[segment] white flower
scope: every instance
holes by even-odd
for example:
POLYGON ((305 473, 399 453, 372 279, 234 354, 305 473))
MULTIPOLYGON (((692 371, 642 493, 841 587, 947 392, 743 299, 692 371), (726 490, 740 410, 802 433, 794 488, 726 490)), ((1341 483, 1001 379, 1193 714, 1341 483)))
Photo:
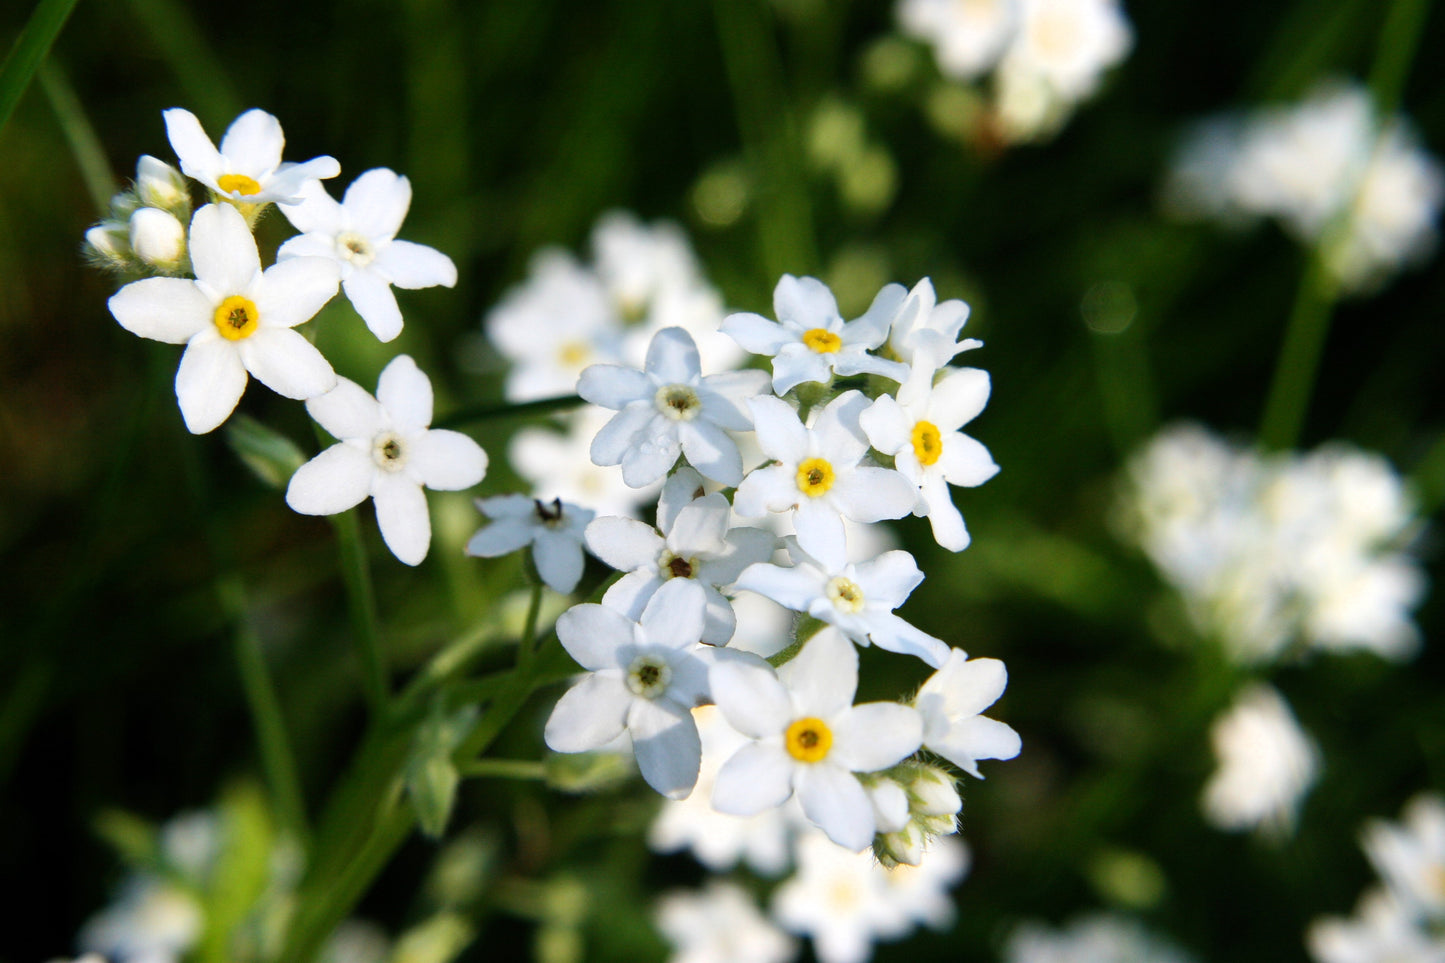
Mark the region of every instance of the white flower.
POLYGON ((1445 920, 1445 800, 1433 793, 1419 795, 1406 806, 1400 824, 1376 820, 1365 826, 1362 845, 1376 869, 1402 907, 1429 919, 1445 920))
POLYGON ((897 471, 860 464, 869 449, 858 420, 869 401, 858 391, 848 391, 834 399, 818 415, 812 428, 805 428, 794 410, 778 397, 762 396, 749 400, 759 448, 777 463, 752 471, 738 487, 733 506, 740 516, 758 517, 770 512, 792 512, 795 530, 813 543, 825 545, 824 553, 830 557, 844 553, 844 517, 861 523, 906 516, 917 502, 917 489, 897 471))
POLYGON ((636 619, 650 598, 666 581, 676 578, 694 579, 703 587, 708 604, 702 642, 723 645, 732 637, 737 621, 730 602, 722 593, 747 566, 772 556, 777 541, 771 532, 753 528, 730 528, 731 506, 721 493, 699 496, 703 482, 696 471, 684 467, 671 476, 663 488, 658 507, 658 530, 630 518, 600 517, 587 526, 586 541, 591 552, 616 570, 629 573, 607 590, 602 603, 636 619))
POLYGON ((334 177, 340 172, 340 164, 331 156, 323 156, 301 163, 282 163, 284 137, 279 121, 273 116, 259 109, 252 109, 240 115, 229 127, 218 150, 194 115, 182 108, 171 108, 163 113, 169 139, 185 174, 201 182, 218 195, 236 203, 259 204, 271 202, 286 204, 300 201, 302 187, 309 180, 334 177))
POLYGON ((951 498, 949 485, 977 487, 999 471, 986 447, 959 430, 983 409, 991 389, 987 373, 975 368, 953 369, 935 386, 930 373, 920 378, 917 372, 899 391, 897 399, 884 394, 859 415, 859 423, 875 450, 894 457, 896 469, 917 488, 919 501, 913 513, 928 516, 936 541, 953 552, 965 549, 971 541, 962 517, 951 498))
POLYGON ((752 740, 724 763, 714 786, 713 805, 722 812, 748 816, 782 804, 795 792, 807 817, 840 846, 859 852, 871 843, 877 827, 870 799, 854 772, 869 773, 892 766, 918 749, 923 726, 915 709, 893 703, 852 704, 857 684, 857 652, 849 643, 827 631, 813 637, 798 655, 774 674, 765 664, 738 662, 719 663, 710 673, 713 697, 729 724, 752 740))
POLYGON ((949 890, 962 880, 969 870, 971 855, 965 843, 956 836, 933 836, 917 864, 900 864, 889 868, 879 867, 884 876, 888 898, 911 920, 937 930, 947 929, 955 918, 955 906, 949 890))
POLYGON ((1445 963, 1445 940, 1431 935, 1391 892, 1376 888, 1362 896, 1355 917, 1350 919, 1326 918, 1315 921, 1307 932, 1306 944, 1317 963, 1445 963))
POLYGON ((375 503, 379 529, 388 547, 404 564, 417 565, 427 556, 432 528, 422 487, 445 491, 466 490, 481 481, 487 469, 487 455, 474 440, 458 432, 428 428, 434 415, 431 382, 410 357, 402 354, 389 363, 380 376, 375 398, 353 382, 343 378, 332 391, 307 403, 309 414, 338 441, 297 470, 288 485, 286 503, 302 514, 325 515, 346 511, 370 496, 375 503))
POLYGON ((1219 766, 1205 788, 1202 800, 1205 817, 1217 827, 1226 830, 1258 829, 1279 836, 1291 832, 1301 800, 1316 779, 1320 756, 1314 741, 1300 727, 1283 698, 1274 688, 1256 683, 1242 692, 1229 710, 1215 721, 1210 734, 1219 766))
POLYGON ((965 81, 975 79, 994 65, 1017 26, 1020 5, 1018 0, 900 0, 897 7, 897 17, 903 32, 931 44, 941 72, 946 76, 965 81))
POLYGON ((800 840, 798 847, 798 872, 775 891, 772 907, 773 915, 786 929, 812 938, 813 950, 820 963, 863 963, 870 958, 873 941, 899 939, 911 929, 909 911, 893 898, 888 888, 887 873, 869 853, 856 853, 835 844, 820 834, 812 833, 800 840))
POLYGON ((138 874, 130 877, 117 900, 110 906, 88 919, 80 931, 78 942, 82 951, 99 953, 118 963, 177 963, 201 936, 204 920, 203 910, 196 898, 183 888, 152 874, 138 874))
POLYGON ((585 404, 581 409, 560 419, 566 430, 561 432, 544 427, 523 428, 514 435, 508 446, 508 462, 519 475, 531 483, 533 496, 544 501, 559 497, 564 501, 587 506, 600 515, 638 516, 644 504, 656 500, 662 481, 638 490, 627 486, 620 474, 611 467, 597 466, 590 458, 590 442, 613 415, 610 411, 585 404))
POLYGON ((196 279, 158 277, 127 284, 109 300, 109 309, 123 327, 145 338, 187 345, 176 378, 176 394, 188 429, 194 433, 209 432, 226 420, 241 398, 250 374, 288 399, 310 399, 330 390, 337 383, 333 368, 309 341, 291 328, 311 318, 336 292, 339 278, 335 264, 316 258, 298 258, 262 271, 256 244, 241 214, 228 205, 207 205, 195 213, 190 230, 190 256, 196 279))
POLYGON ((1115 913, 1097 913, 1078 918, 1058 931, 1037 923, 1025 923, 1009 937, 1004 957, 1005 963, 1189 963, 1190 957, 1146 931, 1137 921, 1115 913))
POLYGON ((692 337, 680 328, 665 328, 653 337, 643 371, 604 363, 584 370, 577 384, 577 393, 590 402, 618 412, 598 433, 591 446, 591 459, 600 466, 622 465, 624 482, 633 487, 643 487, 665 476, 681 453, 701 474, 730 487, 742 481, 742 465, 737 446, 724 429, 742 431, 752 429, 752 419, 742 401, 764 390, 767 375, 757 371, 740 371, 701 376, 698 351, 692 337))
POLYGON ((705 606, 702 588, 690 579, 674 579, 657 590, 637 621, 599 604, 580 604, 563 613, 557 622, 557 635, 564 648, 588 673, 561 697, 544 727, 547 746, 558 752, 595 751, 625 732, 630 736, 642 778, 660 794, 674 799, 688 796, 698 778, 701 753, 700 739, 689 709, 708 698, 708 668, 720 659, 747 659, 751 657, 700 644, 705 606))
POLYGON ((800 812, 795 815, 791 807, 771 808, 747 817, 724 813, 714 809, 711 799, 718 770, 731 755, 750 741, 730 726, 715 705, 704 705, 691 710, 701 741, 701 762, 698 780, 691 793, 684 798, 665 800, 649 828, 648 845, 657 852, 673 852, 686 847, 703 866, 716 873, 726 872, 742 861, 759 874, 775 877, 788 867, 791 859, 790 846, 795 826, 805 825, 800 812))
POLYGON ((466 546, 466 554, 494 558, 531 544, 534 563, 543 582, 555 591, 565 594, 573 592, 584 570, 583 536, 587 525, 594 517, 593 511, 556 499, 549 503, 519 495, 505 495, 477 500, 476 506, 492 522, 475 534, 466 546))
POLYGON ((970 315, 970 306, 957 298, 938 303, 930 278, 922 278, 898 307, 891 320, 887 349, 911 367, 910 379, 929 377, 959 353, 981 347, 983 342, 973 338, 959 340, 959 336, 970 315))
POLYGON ((889 322, 907 292, 899 284, 884 286, 864 316, 845 324, 829 287, 814 278, 783 275, 774 291, 775 322, 753 313, 735 313, 723 319, 722 330, 750 352, 773 357, 773 389, 780 396, 802 382, 828 382, 835 375, 877 374, 901 382, 907 375, 907 366, 869 354, 887 339, 889 322))
POLYGON ((872 643, 890 651, 917 656, 935 668, 943 666, 951 651, 946 644, 893 614, 924 578, 911 554, 897 549, 860 563, 846 563, 843 551, 821 552, 802 535, 789 547, 795 564, 790 568, 762 562, 748 567, 737 580, 736 587, 757 593, 836 627, 843 635, 862 646, 872 643))
POLYGON ((977 778, 983 778, 976 765, 979 759, 1012 759, 1021 751, 1021 740, 1009 725, 981 716, 982 712, 1002 695, 1007 683, 1007 674, 1003 662, 985 658, 969 660, 962 649, 951 649, 945 664, 926 681, 913 701, 924 722, 924 747, 942 756, 977 778))
POLYGON ((408 179, 382 167, 362 173, 347 189, 341 203, 336 202, 318 181, 309 181, 299 192, 299 202, 281 207, 283 214, 301 234, 285 242, 278 251, 278 261, 298 256, 328 257, 339 265, 343 291, 370 330, 383 342, 394 340, 404 324, 391 287, 415 289, 440 285, 453 287, 458 273, 450 258, 431 247, 394 239, 411 203, 411 188, 408 179))
POLYGON ((700 893, 672 892, 660 900, 656 915, 657 927, 676 949, 668 963, 783 963, 794 958, 797 950, 794 941, 768 921, 743 889, 733 884, 712 880, 700 893))

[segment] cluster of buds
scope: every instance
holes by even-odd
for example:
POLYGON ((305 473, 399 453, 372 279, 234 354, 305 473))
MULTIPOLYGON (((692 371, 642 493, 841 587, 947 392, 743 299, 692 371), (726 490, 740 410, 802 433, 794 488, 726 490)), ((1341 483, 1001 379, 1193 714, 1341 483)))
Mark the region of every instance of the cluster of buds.
POLYGON ((171 165, 150 155, 144 155, 139 159, 135 181, 130 188, 116 194, 110 202, 110 216, 87 232, 85 238, 85 252, 94 265, 126 276, 140 277, 155 275, 178 277, 187 274, 190 269, 187 241, 187 230, 192 210, 191 196, 185 178, 171 165))

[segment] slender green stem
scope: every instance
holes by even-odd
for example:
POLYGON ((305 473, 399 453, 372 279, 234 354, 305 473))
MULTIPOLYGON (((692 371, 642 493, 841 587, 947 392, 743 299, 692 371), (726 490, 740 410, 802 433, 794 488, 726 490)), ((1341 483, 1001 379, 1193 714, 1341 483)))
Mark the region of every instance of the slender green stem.
POLYGON ((101 142, 65 73, 53 59, 39 65, 38 81, 55 114, 97 211, 103 216, 108 213, 111 198, 117 192, 117 185, 101 142))
POLYGON ((1260 444, 1267 449, 1282 450, 1297 446, 1306 415, 1338 290, 1321 248, 1312 251, 1298 288, 1265 408, 1260 431, 1260 444))
POLYGON ((218 583, 218 592, 229 617, 234 621, 233 644, 243 686, 255 729, 263 767, 281 823, 304 848, 309 845, 309 831, 299 776, 277 694, 262 651, 260 638, 245 615, 244 589, 238 578, 226 577, 218 583))
POLYGON ((544 587, 539 577, 534 583, 530 591, 529 604, 522 634, 519 640, 518 669, 524 674, 529 672, 536 655, 537 645, 537 627, 544 587))
POLYGON ((545 779, 545 766, 541 761, 502 759, 476 759, 460 764, 458 768, 461 775, 465 777, 496 778, 539 781, 545 779))
POLYGON ((432 428, 454 428, 461 425, 490 421, 508 417, 522 417, 562 411, 577 407, 586 402, 575 394, 520 403, 512 403, 461 409, 435 421, 432 428))
POLYGON ((380 719, 385 717, 390 693, 382 647, 379 620, 368 560, 362 540, 355 509, 331 516, 332 524, 338 540, 343 578, 346 586, 352 629, 363 672, 363 686, 374 717, 380 719))
POLYGON ((54 43, 78 0, 40 0, 0 68, 0 131, 4 127, 36 71, 54 43))
POLYGON ((1379 38, 1377 49, 1368 84, 1378 115, 1387 124, 1399 108, 1406 79, 1414 59, 1430 4, 1429 0, 1396 0, 1391 6, 1379 38))

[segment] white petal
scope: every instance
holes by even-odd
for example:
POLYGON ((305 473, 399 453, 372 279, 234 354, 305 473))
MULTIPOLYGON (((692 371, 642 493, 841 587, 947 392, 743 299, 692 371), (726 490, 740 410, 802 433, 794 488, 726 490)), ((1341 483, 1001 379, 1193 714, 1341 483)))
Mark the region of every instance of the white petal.
POLYGON ((742 481, 735 492, 733 506, 736 513, 745 517, 762 517, 771 512, 788 511, 798 500, 800 495, 796 480, 796 470, 785 466, 768 466, 751 471, 742 481))
POLYGON ((233 345, 217 335, 208 338, 205 331, 190 342, 182 356, 175 381, 175 389, 181 411, 188 430, 196 434, 210 432, 226 420, 239 402, 248 381, 247 371, 233 345))
POLYGON ((770 356, 774 354, 784 345, 794 340, 794 335, 787 329, 776 322, 753 313, 735 313, 725 317, 719 329, 729 336, 747 351, 756 354, 770 356))
POLYGON ((949 484, 967 487, 980 485, 998 473, 999 468, 984 445, 969 436, 954 431, 943 439, 943 449, 937 464, 949 484))
POLYGON ((390 239, 395 237, 408 211, 412 195, 411 187, 407 178, 385 168, 377 168, 364 172, 347 187, 342 203, 350 220, 353 229, 373 240, 390 239))
POLYGON ((793 763, 780 746, 773 744, 752 743, 737 750, 721 767, 716 777, 711 800, 713 808, 720 812, 740 816, 752 816, 781 805, 792 794, 793 763))
POLYGON ((675 648, 690 647, 701 639, 706 601, 702 588, 694 580, 683 578, 672 578, 659 587, 647 604, 639 622, 648 641, 654 644, 675 648))
POLYGON ((950 649, 945 643, 915 627, 900 617, 890 613, 867 611, 859 621, 873 644, 890 651, 916 656, 936 668, 944 664, 950 649))
POLYGON ((690 713, 687 709, 665 698, 655 700, 635 699, 626 720, 640 772, 649 786, 670 799, 682 799, 690 794, 696 783, 700 769, 701 747, 698 731, 690 713))
POLYGON ((725 486, 732 487, 738 485, 743 478, 741 456, 736 444, 723 429, 701 417, 689 422, 682 422, 677 425, 677 438, 683 453, 689 463, 705 476, 725 486))
POLYGON ((692 468, 684 466, 669 476, 658 498, 657 519, 657 526, 660 531, 669 532, 673 529, 679 512, 695 500, 704 497, 706 493, 702 477, 692 468))
POLYGON ((298 400, 312 399, 333 389, 339 381, 331 366, 316 348, 300 334, 287 328, 269 328, 262 326, 250 336, 237 343, 239 358, 249 372, 269 388, 286 397, 298 400))
POLYGON ((557 592, 567 594, 575 589, 583 573, 585 560, 582 547, 576 538, 562 532, 544 529, 539 532, 533 545, 533 559, 539 575, 545 584, 557 592))
POLYGON ((125 286, 109 299, 108 307, 122 328, 142 337, 173 344, 185 343, 213 322, 214 306, 209 298, 199 290, 193 280, 157 277, 140 280, 125 286))
POLYGON ((867 451, 868 443, 859 422, 860 414, 870 406, 868 399, 860 391, 848 391, 839 396, 827 405, 819 415, 812 430, 818 442, 820 451, 837 465, 855 466, 867 451))
POLYGON ((828 493, 828 498, 852 521, 869 523, 887 519, 901 518, 909 514, 917 503, 918 490, 909 480, 896 470, 865 466, 845 474, 841 473, 828 493))
POLYGON ((373 494, 378 524, 385 544, 402 563, 414 566, 420 564, 428 552, 431 534, 430 518, 423 489, 400 473, 392 474, 383 472, 373 476, 373 494))
POLYGON ((418 289, 436 286, 454 287, 457 281, 457 269, 450 257, 431 247, 397 239, 379 252, 373 265, 387 276, 396 287, 407 289, 418 289))
POLYGON ((836 507, 824 499, 802 498, 794 517, 794 526, 799 547, 808 555, 819 562, 830 571, 840 570, 846 562, 847 554, 846 529, 836 507))
MULTIPOLYGON (((280 210, 290 223, 304 236, 309 235, 318 240, 324 240, 331 256, 335 256, 334 237, 345 228, 345 220, 341 206, 326 190, 319 180, 309 180, 296 192, 297 202, 281 205, 280 210)), ((284 244, 278 254, 278 258, 286 254, 286 248, 300 238, 293 238, 284 244)))
POLYGON ((612 364, 594 364, 584 369, 578 379, 576 391, 584 400, 607 409, 620 410, 633 402, 644 401, 651 403, 657 390, 651 379, 640 370, 612 364))
POLYGON ((979 714, 1001 697, 1007 686, 1007 671, 1003 662, 997 659, 983 658, 969 660, 962 650, 952 649, 947 661, 920 689, 918 705, 927 713, 929 704, 937 704, 937 711, 949 717, 973 716, 979 714))
POLYGON ((559 700, 546 723, 544 735, 547 746, 557 752, 582 752, 598 749, 610 742, 623 732, 628 711, 634 699, 623 682, 620 673, 591 673, 567 691, 559 700))
POLYGON ((795 611, 806 611, 809 605, 823 594, 823 581, 816 570, 810 566, 804 567, 785 568, 767 563, 753 564, 743 571, 736 581, 734 586, 739 590, 753 591, 795 611))
POLYGON ((655 566, 650 566, 629 573, 609 587, 603 597, 602 604, 634 621, 640 618, 647 604, 663 582, 655 566))
POLYGON ((728 531, 731 509, 724 495, 718 492, 693 501, 678 512, 667 536, 667 546, 673 553, 684 556, 713 555, 723 552, 727 547, 725 537, 728 531))
POLYGON ((774 288, 774 308, 776 317, 782 322, 791 322, 806 330, 817 327, 828 328, 836 322, 841 320, 834 297, 828 287, 816 278, 808 277, 798 278, 785 274, 774 288))
POLYGON ((406 441, 407 457, 407 470, 418 476, 426 487, 441 491, 455 491, 464 490, 478 484, 486 474, 488 459, 486 453, 476 441, 462 433, 443 429, 433 429, 409 436, 406 441))
POLYGON ((590 446, 589 455, 594 464, 604 467, 618 465, 634 442, 637 435, 650 425, 657 412, 650 402, 629 404, 617 412, 597 433, 590 446))
MULTIPOLYGON (((283 243, 277 251, 277 262, 297 257, 317 257, 338 260, 335 244, 331 236, 323 233, 303 233, 292 237, 283 243)), ((344 277, 349 266, 349 261, 345 265, 338 261, 344 277)), ((281 210, 290 210, 286 206, 281 210)))
POLYGON ((779 678, 790 691, 795 709, 800 715, 828 718, 852 706, 858 680, 858 656, 855 646, 834 629, 824 629, 808 640, 796 657, 778 669, 779 678))
POLYGON ((348 379, 338 378, 336 386, 331 390, 306 402, 307 411, 327 432, 337 439, 356 439, 370 441, 379 433, 384 422, 384 414, 379 404, 367 391, 348 379))
POLYGON ((703 585, 706 600, 704 623, 700 641, 713 645, 726 645, 736 631, 736 615, 729 601, 714 588, 708 585, 703 585))
POLYGON ((700 377, 700 361, 696 345, 692 337, 684 328, 670 327, 657 331, 648 348, 644 369, 646 374, 661 384, 691 383, 700 377))
POLYGON ((260 261, 255 241, 242 215, 231 204, 208 204, 199 209, 192 218, 189 245, 193 271, 197 279, 222 297, 247 292, 260 268, 260 261))
POLYGON ((747 401, 752 412, 758 445, 768 457, 785 462, 796 462, 805 456, 809 442, 809 435, 793 409, 778 397, 760 396, 747 401))
POLYGON ((767 665, 753 662, 729 661, 715 664, 709 672, 709 684, 713 698, 724 717, 733 728, 752 738, 775 737, 782 733, 793 717, 793 706, 787 690, 767 665))
POLYGON ((280 165, 284 143, 284 137, 280 123, 274 116, 260 109, 251 109, 242 114, 230 125, 220 144, 220 150, 234 170, 256 176, 273 171, 280 165))
POLYGON ((864 588, 865 595, 870 605, 876 604, 891 610, 900 606, 923 580, 924 576, 912 555, 905 551, 895 550, 858 564, 856 568, 857 580, 864 588))
POLYGON ((872 843, 876 828, 874 813, 866 792, 857 778, 840 766, 821 762, 799 768, 796 776, 798 797, 806 816, 834 842, 857 853, 872 843))
POLYGON ((291 328, 312 318, 337 292, 340 279, 340 268, 334 260, 314 257, 296 257, 279 262, 266 270, 254 289, 255 301, 263 327, 291 328))
POLYGON ((220 153, 193 114, 181 108, 171 108, 163 112, 168 138, 185 174, 199 180, 212 180, 223 170, 223 163, 220 153))
POLYGON ((859 423, 873 448, 888 455, 894 455, 902 448, 909 445, 911 441, 912 421, 897 401, 891 395, 881 395, 867 409, 860 413, 859 423))
POLYGON ((921 717, 914 708, 896 703, 876 702, 854 707, 834 720, 834 745, 829 757, 853 771, 872 772, 888 768, 915 752, 921 746, 923 730, 921 717))
POLYGON ((354 271, 342 281, 342 289, 353 307, 372 333, 383 343, 392 341, 399 335, 405 323, 395 297, 387 281, 372 270, 363 269, 354 271))
POLYGON ((659 414, 652 418, 645 429, 634 436, 634 445, 623 453, 621 464, 625 484, 632 488, 642 488, 662 479, 673 466, 681 452, 681 447, 675 427, 659 414))
POLYGON ((955 430, 978 415, 986 405, 990 392, 990 378, 987 372, 973 368, 963 368, 951 371, 934 386, 930 403, 930 413, 938 427, 945 432, 955 430))
POLYGON ((321 156, 304 162, 282 164, 271 177, 264 193, 283 206, 295 202, 300 198, 307 182, 319 178, 332 178, 340 172, 340 164, 335 158, 328 156, 321 156))
POLYGON ((952 501, 948 486, 945 480, 936 473, 925 477, 921 490, 933 536, 941 547, 956 552, 964 550, 970 544, 970 537, 961 514, 952 501))
POLYGON ((619 667, 618 649, 635 643, 634 623, 615 611, 602 605, 586 603, 573 606, 557 618, 556 629, 559 640, 568 653, 584 668, 594 670, 619 667))
POLYGON ((355 507, 369 496, 376 467, 370 456, 351 445, 339 443, 327 448, 299 468, 292 476, 286 492, 286 503, 296 512, 309 515, 332 515, 355 507))
POLYGON ((909 293, 901 284, 891 283, 881 289, 863 316, 844 325, 842 332, 845 342, 852 344, 862 344, 875 349, 886 340, 893 319, 909 293))
POLYGON ((910 372, 908 365, 874 356, 861 350, 851 350, 846 348, 835 356, 834 369, 839 376, 849 376, 861 374, 872 374, 888 378, 901 384, 908 379, 910 372))
POLYGON ((399 355, 388 364, 379 377, 376 398, 402 431, 429 427, 433 416, 433 395, 431 383, 409 355, 399 355))
POLYGON ((783 395, 801 383, 826 383, 832 376, 832 366, 830 357, 813 351, 804 345, 796 342, 784 346, 773 358, 772 388, 775 394, 783 395))
POLYGON ((588 548, 597 557, 614 569, 626 572, 641 568, 655 568, 659 555, 665 546, 663 538, 650 526, 630 518, 606 516, 592 520, 587 527, 585 537, 588 548))
POLYGON ((747 405, 747 400, 760 395, 767 390, 770 379, 766 372, 754 370, 721 373, 705 377, 696 390, 702 405, 702 417, 726 429, 736 431, 746 431, 754 428, 751 412, 747 405))
POLYGON ((982 778, 977 768, 976 759, 1013 759, 1021 751, 1021 740, 1017 732, 1004 723, 980 716, 963 719, 951 728, 944 738, 928 745, 930 749, 977 777, 982 778))
POLYGON ((534 538, 538 533, 537 528, 521 518, 503 518, 491 522, 476 532, 468 542, 464 550, 467 555, 490 558, 509 554, 533 542, 534 538))

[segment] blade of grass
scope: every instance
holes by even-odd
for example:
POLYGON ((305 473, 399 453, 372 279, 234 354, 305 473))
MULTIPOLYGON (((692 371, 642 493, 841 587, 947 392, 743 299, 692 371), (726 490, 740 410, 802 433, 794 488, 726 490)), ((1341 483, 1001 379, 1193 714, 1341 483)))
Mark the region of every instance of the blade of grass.
POLYGON ((53 59, 39 66, 38 81, 55 114, 78 167, 82 178, 99 214, 104 217, 108 212, 111 198, 117 191, 117 185, 99 137, 84 110, 64 70, 53 59))
POLYGON ((0 130, 2 130, 38 68, 58 36, 78 0, 41 0, 30 17, 0 69, 0 130))

